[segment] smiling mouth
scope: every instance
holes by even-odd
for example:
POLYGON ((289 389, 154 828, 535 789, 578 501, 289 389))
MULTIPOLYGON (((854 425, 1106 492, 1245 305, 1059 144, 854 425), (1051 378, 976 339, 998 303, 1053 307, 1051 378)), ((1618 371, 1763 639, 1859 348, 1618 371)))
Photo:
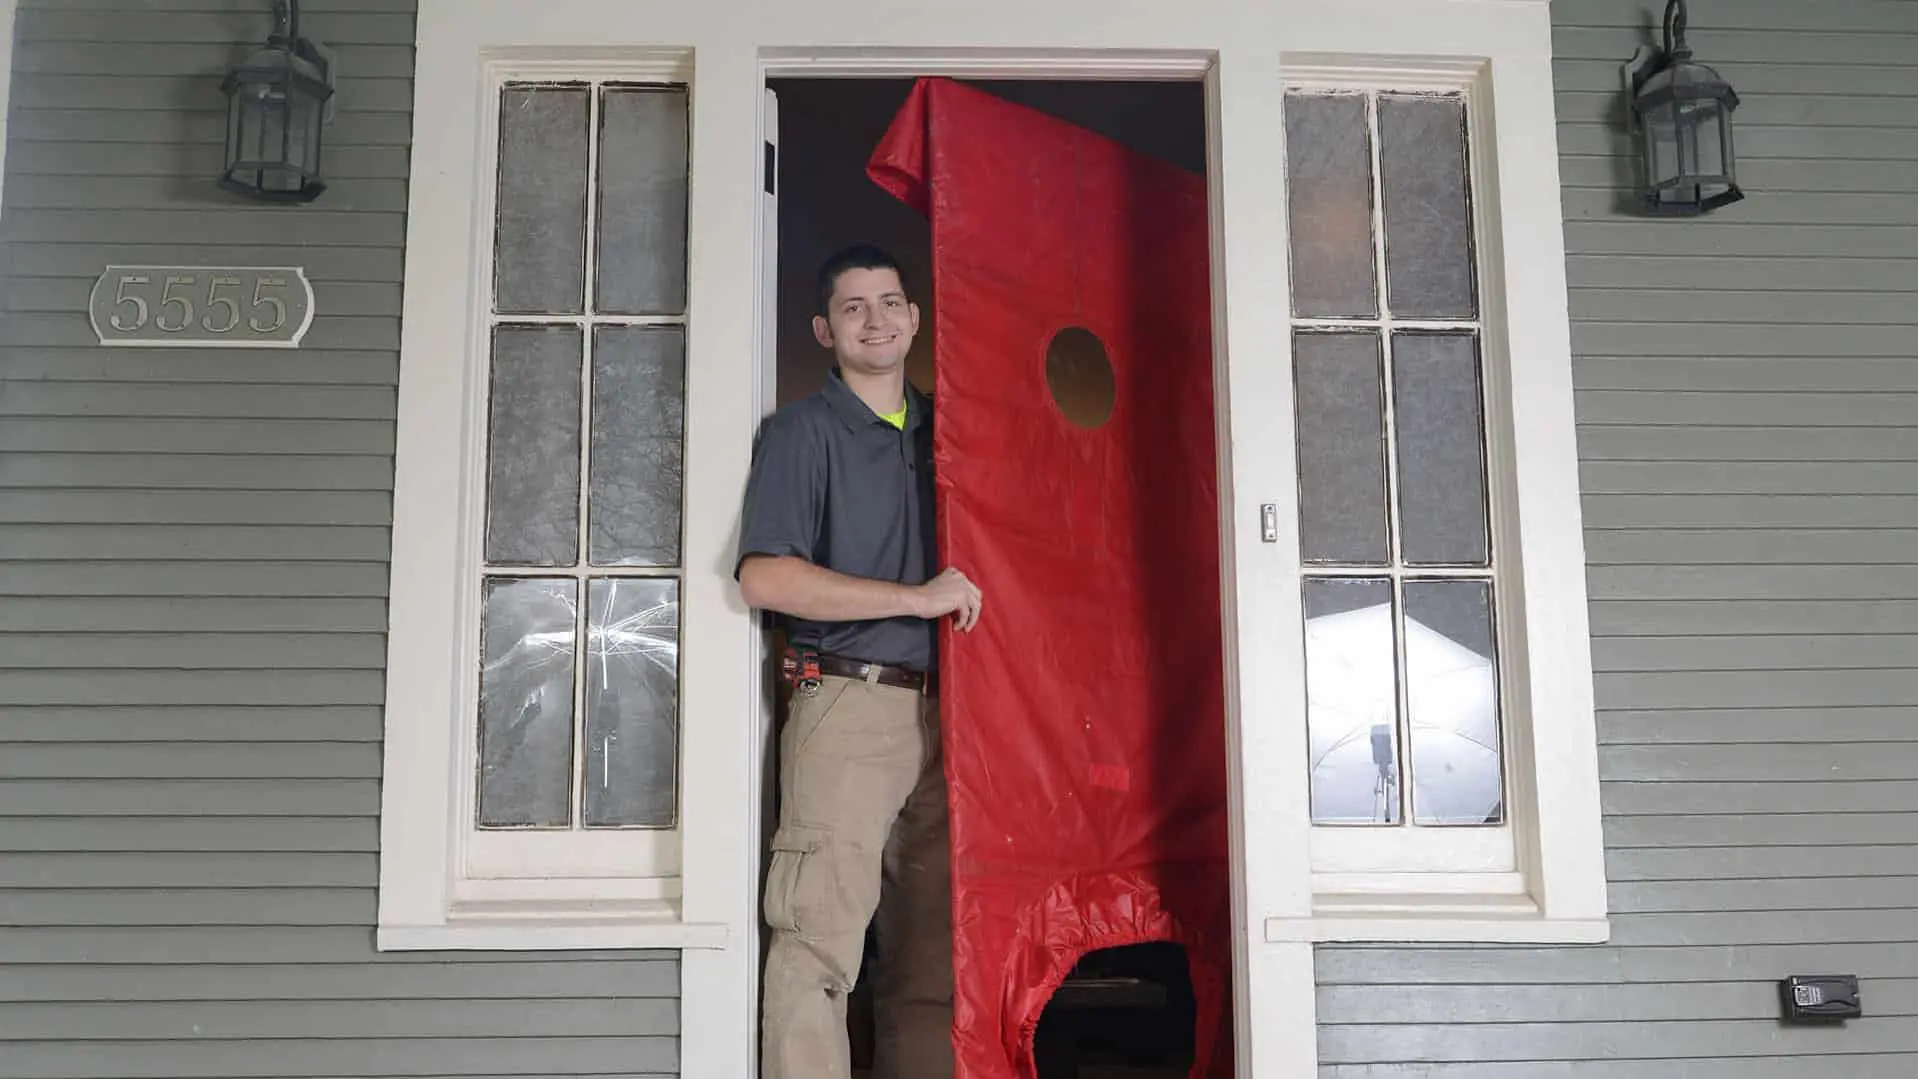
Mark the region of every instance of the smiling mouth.
POLYGON ((892 343, 896 340, 898 335, 894 334, 881 337, 867 337, 859 339, 863 345, 872 346, 879 346, 892 343))

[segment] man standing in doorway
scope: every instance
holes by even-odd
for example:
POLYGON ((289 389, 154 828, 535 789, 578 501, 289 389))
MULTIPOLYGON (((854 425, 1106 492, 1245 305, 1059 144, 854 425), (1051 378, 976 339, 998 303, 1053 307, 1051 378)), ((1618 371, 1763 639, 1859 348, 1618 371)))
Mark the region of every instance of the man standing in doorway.
POLYGON ((956 567, 936 571, 931 402, 906 381, 904 364, 920 322, 897 262, 883 250, 861 245, 836 253, 820 270, 814 334, 837 361, 823 389, 776 411, 759 434, 745 500, 737 577, 747 604, 782 614, 790 646, 783 662, 793 701, 779 740, 780 813, 763 911, 773 936, 764 983, 762 1079, 849 1079, 846 1001, 857 980, 868 926, 877 930, 879 961, 875 973, 876 1079, 949 1079, 953 1072, 950 886, 946 789, 937 710, 937 622, 950 615, 961 632, 977 623, 982 596, 956 567))

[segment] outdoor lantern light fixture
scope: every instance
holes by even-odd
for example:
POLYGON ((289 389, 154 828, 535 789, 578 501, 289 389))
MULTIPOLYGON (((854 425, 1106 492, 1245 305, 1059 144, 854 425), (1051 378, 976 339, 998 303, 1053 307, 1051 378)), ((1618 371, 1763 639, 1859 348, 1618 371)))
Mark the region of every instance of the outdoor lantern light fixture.
POLYGON ((329 52, 299 35, 299 0, 274 0, 275 25, 264 46, 251 53, 221 84, 229 103, 224 167, 219 186, 254 199, 277 202, 308 202, 321 195, 326 186, 321 177, 322 128, 333 116, 334 66, 329 52))
POLYGON ((1709 212, 1744 197, 1735 180, 1731 119, 1739 98, 1731 86, 1711 68, 1694 62, 1686 38, 1687 13, 1684 0, 1668 0, 1663 19, 1663 51, 1642 45, 1623 69, 1643 171, 1643 195, 1649 211, 1658 215, 1693 216, 1709 212))

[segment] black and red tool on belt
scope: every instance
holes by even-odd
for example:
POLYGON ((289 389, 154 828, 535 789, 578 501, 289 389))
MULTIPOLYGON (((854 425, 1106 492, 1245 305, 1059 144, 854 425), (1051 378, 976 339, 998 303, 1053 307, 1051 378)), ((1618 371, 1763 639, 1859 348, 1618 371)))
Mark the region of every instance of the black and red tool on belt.
POLYGON ((782 656, 781 671, 783 680, 792 688, 815 688, 821 680, 820 655, 814 650, 788 647, 782 656))

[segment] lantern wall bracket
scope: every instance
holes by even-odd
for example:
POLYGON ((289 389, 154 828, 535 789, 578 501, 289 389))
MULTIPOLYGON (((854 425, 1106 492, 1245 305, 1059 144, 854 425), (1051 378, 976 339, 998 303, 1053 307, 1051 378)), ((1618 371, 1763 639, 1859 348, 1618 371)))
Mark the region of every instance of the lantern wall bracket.
POLYGON ((1635 98, 1639 88, 1663 58, 1660 50, 1650 44, 1640 44, 1629 59, 1621 67, 1621 84, 1629 106, 1631 99, 1635 98))
POLYGON ((1648 44, 1640 44, 1621 69, 1624 88, 1628 101, 1636 97, 1645 80, 1658 69, 1668 64, 1689 60, 1693 54, 1685 37, 1688 17, 1682 0, 1668 0, 1662 21, 1663 48, 1648 44))
POLYGON ((274 0, 275 28, 266 41, 269 45, 286 47, 294 55, 315 65, 329 93, 322 109, 322 124, 331 123, 335 117, 338 100, 335 76, 335 55, 331 49, 300 34, 299 0, 274 0))

